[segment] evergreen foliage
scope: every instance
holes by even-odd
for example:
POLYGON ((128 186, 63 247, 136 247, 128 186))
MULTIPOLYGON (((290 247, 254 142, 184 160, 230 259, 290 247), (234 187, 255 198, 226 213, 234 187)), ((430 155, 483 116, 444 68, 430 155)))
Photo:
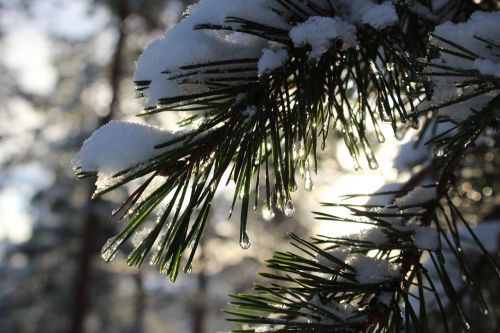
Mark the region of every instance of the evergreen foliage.
MULTIPOLYGON (((261 70, 263 59, 252 54, 183 64, 174 69, 157 68, 164 78, 180 89, 178 93, 153 100, 140 116, 172 111, 191 112, 179 125, 186 129, 173 139, 157 145, 158 154, 148 160, 115 173, 95 193, 96 197, 136 179, 142 179, 142 183, 114 214, 129 221, 122 231, 102 248, 105 259, 111 260, 120 245, 139 231, 146 218, 161 204, 165 203, 156 223, 128 258, 129 265, 141 265, 152 252, 151 261, 174 282, 180 270, 189 271, 218 188, 232 180, 236 185, 231 209, 240 204, 240 245, 248 248, 247 217, 251 209, 279 207, 286 216, 293 214, 292 192, 297 188, 298 178, 304 178, 307 190, 329 133, 338 133, 348 149, 356 168, 363 157, 372 169, 378 166, 372 146, 385 142, 379 124, 390 123, 396 136, 420 125, 421 140, 441 123, 451 124, 447 131, 436 133, 426 143, 434 148, 434 156, 397 191, 372 193, 369 197, 385 197, 385 203, 359 206, 342 203, 336 204, 351 210, 351 219, 316 212, 318 219, 368 224, 374 227, 370 232, 350 237, 334 238, 325 235, 306 240, 291 234, 297 253, 279 252, 267 263, 273 273, 261 273, 271 281, 269 286, 257 285, 254 294, 231 295, 236 310, 228 311, 231 320, 246 324, 239 332, 433 332, 427 320, 430 298, 442 314, 442 331, 449 332, 447 308, 452 308, 465 329, 469 329, 469 319, 457 296, 456 285, 448 274, 444 252, 451 253, 458 263, 465 281, 474 293, 483 312, 488 310, 462 248, 465 229, 499 277, 500 265, 479 240, 464 215, 455 191, 465 153, 490 149, 487 142, 497 142, 496 128, 500 106, 500 76, 482 66, 480 60, 500 67, 500 61, 492 62, 488 55, 478 54, 467 45, 436 34, 435 27, 445 21, 464 22, 477 10, 494 11, 500 9, 497 1, 352 1, 327 1, 274 0, 258 2, 262 7, 282 18, 288 28, 240 16, 227 16, 222 24, 210 22, 193 24, 193 29, 207 31, 218 36, 253 36, 273 50, 286 50, 287 56, 278 67, 261 70), (310 23, 314 17, 340 19, 354 27, 356 42, 349 41, 344 33, 330 39, 317 58, 318 47, 315 41, 300 43, 291 35, 291 30, 310 23), (380 22, 367 14, 358 20, 350 10, 363 10, 359 4, 394 8, 396 20, 380 22), (461 118, 442 112, 478 99, 484 99, 461 118), (463 93, 436 100, 445 83, 463 93), (422 179, 433 178, 431 183, 422 186, 422 179), (370 132, 375 132, 376 142, 370 139, 370 132)), ((476 41, 498 58, 500 45, 487 37, 476 35, 476 41)), ((138 93, 152 100, 153 80, 137 80, 138 93)), ((95 176, 99 171, 77 168, 77 177, 95 176)))

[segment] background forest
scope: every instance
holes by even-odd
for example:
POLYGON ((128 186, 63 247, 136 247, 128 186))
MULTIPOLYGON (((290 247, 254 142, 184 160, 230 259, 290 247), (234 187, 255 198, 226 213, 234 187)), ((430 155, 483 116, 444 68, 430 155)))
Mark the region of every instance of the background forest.
MULTIPOLYGON (((219 191, 191 272, 180 276, 174 285, 154 268, 144 264, 142 269, 127 267, 126 257, 135 244, 125 244, 111 264, 101 259, 101 247, 124 226, 110 215, 128 196, 127 188, 120 188, 102 198, 90 201, 95 186, 88 181, 76 181, 70 163, 86 138, 99 127, 113 119, 142 121, 134 116, 144 107, 134 94, 133 75, 137 58, 147 44, 177 23, 190 1, 166 0, 76 0, 0 0, 0 164, 0 332, 189 332, 198 333, 227 331, 235 325, 226 321, 221 309, 229 309, 227 294, 249 291, 253 283, 263 280, 254 273, 264 270, 264 260, 270 258, 274 251, 291 249, 288 233, 292 232, 303 237, 326 234, 332 237, 358 231, 359 225, 341 225, 315 219, 313 211, 346 214, 345 210, 333 207, 325 208, 319 203, 338 201, 348 193, 369 193, 381 189, 387 191, 408 180, 415 165, 433 154, 431 149, 423 145, 415 146, 415 131, 408 128, 397 141, 390 126, 380 127, 387 141, 374 150, 380 167, 372 171, 367 161, 360 160, 360 169, 355 172, 349 151, 337 136, 331 135, 326 143, 326 153, 320 154, 319 173, 293 193, 295 214, 289 218, 278 209, 266 209, 249 215, 248 232, 252 245, 247 249, 240 248, 238 216, 228 220, 234 186, 219 191)), ((466 216, 470 222, 498 219, 500 200, 495 172, 499 161, 494 148, 466 155, 458 188, 464 208, 471 207, 466 216)), ((474 265, 478 279, 491 291, 486 298, 494 313, 487 317, 480 313, 470 317, 477 332, 495 329, 500 313, 498 302, 498 280, 478 260, 474 265)), ((477 232, 491 252, 498 251, 499 227, 487 225, 477 232)), ((168 129, 174 129, 179 119, 176 113, 163 113, 146 121, 168 129)), ((367 198, 361 197, 350 202, 357 204, 366 203, 367 198)))

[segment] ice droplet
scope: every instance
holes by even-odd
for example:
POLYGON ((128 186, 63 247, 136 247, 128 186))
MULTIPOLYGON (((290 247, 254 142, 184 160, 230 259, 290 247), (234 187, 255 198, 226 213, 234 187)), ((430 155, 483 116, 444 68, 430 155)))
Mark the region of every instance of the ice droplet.
POLYGON ((295 211, 295 209, 291 200, 287 200, 287 201, 283 203, 282 208, 283 214, 287 217, 291 217, 295 211))
POLYGON ((272 221, 275 216, 273 209, 269 207, 266 205, 265 204, 262 208, 261 215, 262 213, 262 218, 266 221, 272 221))
POLYGON ((298 187, 297 184, 293 178, 291 182, 289 185, 289 189, 292 193, 293 192, 297 191, 298 187))
POLYGON ((389 62, 385 64, 387 71, 391 72, 394 71, 395 67, 393 62, 389 62))
POLYGON ((308 192, 313 190, 314 185, 312 181, 311 176, 309 171, 308 170, 305 174, 304 187, 307 192, 308 190, 308 192))
POLYGON ((355 171, 359 171, 361 168, 357 159, 358 158, 354 158, 353 160, 354 168, 355 171))
POLYGON ((164 244, 166 239, 166 235, 165 234, 161 236, 159 241, 157 245, 157 250, 160 251, 162 250, 163 244, 164 244))
POLYGON ((155 266, 156 265, 158 261, 158 257, 159 255, 158 251, 154 251, 156 252, 153 252, 150 258, 149 264, 152 266, 155 266))
POLYGON ((122 241, 120 240, 116 240, 115 242, 115 237, 113 237, 108 239, 103 247, 102 246, 101 252, 101 256, 105 261, 109 262, 113 261, 116 257, 117 250, 120 245, 122 241))
POLYGON ((243 249, 247 249, 251 246, 251 242, 247 233, 245 232, 243 236, 240 241, 240 247, 243 249))
POLYGON ((369 168, 373 170, 374 170, 378 169, 379 165, 376 159, 375 158, 371 158, 368 160, 369 168))
POLYGON ((190 267, 185 271, 185 274, 191 274, 192 272, 192 265, 188 266, 190 267))
POLYGON ((433 150, 433 155, 436 157, 440 157, 444 156, 444 149, 442 147, 438 147, 434 149, 433 150))

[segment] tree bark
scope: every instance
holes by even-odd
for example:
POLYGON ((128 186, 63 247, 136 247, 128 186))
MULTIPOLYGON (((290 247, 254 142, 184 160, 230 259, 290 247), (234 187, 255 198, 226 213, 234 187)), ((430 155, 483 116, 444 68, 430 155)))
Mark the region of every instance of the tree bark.
MULTIPOLYGON (((101 218, 97 212, 101 201, 99 199, 88 202, 83 228, 83 236, 81 246, 79 267, 76 276, 76 282, 74 292, 71 324, 69 330, 70 333, 80 333, 84 332, 84 323, 89 307, 89 292, 92 286, 92 260, 97 253, 96 236, 99 230, 98 226, 101 222, 101 218)), ((125 20, 128 15, 127 5, 126 1, 119 1, 117 7, 117 12, 119 35, 115 49, 111 66, 110 79, 110 83, 112 91, 112 98, 109 112, 105 117, 101 117, 98 121, 98 128, 111 120, 119 112, 119 98, 122 60, 126 37, 125 20)), ((94 185, 88 187, 88 197, 90 197, 94 191, 94 185)))

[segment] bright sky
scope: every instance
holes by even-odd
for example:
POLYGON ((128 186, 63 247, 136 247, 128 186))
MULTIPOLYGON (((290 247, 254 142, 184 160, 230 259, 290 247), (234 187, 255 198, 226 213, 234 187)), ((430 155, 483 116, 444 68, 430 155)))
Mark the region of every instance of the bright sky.
MULTIPOLYGON (((3 6, 0 12, 0 28, 3 34, 0 44, 2 51, 0 62, 15 75, 17 84, 27 93, 44 96, 50 95, 56 83, 57 75, 55 64, 55 50, 52 43, 54 37, 76 40, 84 39, 98 31, 103 30, 110 20, 108 12, 102 7, 90 6, 91 1, 79 0, 75 1, 63 0, 38 0, 32 5, 33 11, 29 12, 22 9, 22 4, 15 1, 2 1, 3 6)), ((52 184, 53 178, 52 172, 43 168, 41 164, 33 163, 18 166, 0 171, 0 245, 4 239, 14 243, 26 241, 31 235, 31 227, 35 212, 30 206, 31 197, 38 191, 52 184)), ((35 144, 30 132, 43 124, 43 114, 37 110, 25 99, 10 95, 8 90, 0 102, 0 163, 19 153, 23 146, 35 144)))

